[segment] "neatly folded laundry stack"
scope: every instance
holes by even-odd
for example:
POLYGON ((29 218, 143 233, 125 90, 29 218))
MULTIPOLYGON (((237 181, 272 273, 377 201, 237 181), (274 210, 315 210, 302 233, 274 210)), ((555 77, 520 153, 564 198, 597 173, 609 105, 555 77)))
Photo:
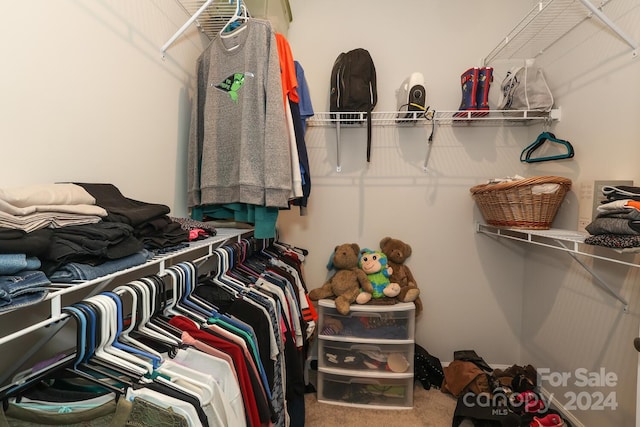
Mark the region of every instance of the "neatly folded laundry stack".
POLYGON ((603 186, 602 191, 606 199, 597 208, 598 216, 584 229, 591 234, 585 239, 585 243, 613 248, 625 251, 635 251, 640 250, 640 187, 630 186, 603 186))
POLYGON ((13 188, 0 188, 0 311, 38 302, 45 298, 52 282, 70 283, 89 280, 144 263, 156 254, 185 247, 190 239, 190 231, 169 216, 170 209, 165 205, 138 201, 126 197, 112 184, 57 183, 35 185, 13 188))

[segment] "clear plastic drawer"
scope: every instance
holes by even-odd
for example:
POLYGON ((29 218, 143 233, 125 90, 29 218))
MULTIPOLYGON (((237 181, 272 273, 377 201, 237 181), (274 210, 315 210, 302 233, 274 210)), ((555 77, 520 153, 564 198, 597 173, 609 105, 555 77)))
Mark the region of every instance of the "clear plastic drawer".
POLYGON ((317 391, 318 401, 335 404, 354 406, 379 407, 385 409, 411 409, 413 404, 413 377, 403 378, 384 378, 334 375, 326 372, 318 371, 318 387, 317 391))
POLYGON ((414 344, 381 344, 355 343, 327 340, 323 339, 318 342, 318 364, 320 368, 326 368, 352 370, 366 372, 413 373, 414 344))
POLYGON ((401 303, 389 305, 352 305, 349 313, 345 315, 338 313, 332 300, 319 300, 319 335, 382 340, 412 340, 414 336, 414 325, 415 307, 413 303, 401 303))

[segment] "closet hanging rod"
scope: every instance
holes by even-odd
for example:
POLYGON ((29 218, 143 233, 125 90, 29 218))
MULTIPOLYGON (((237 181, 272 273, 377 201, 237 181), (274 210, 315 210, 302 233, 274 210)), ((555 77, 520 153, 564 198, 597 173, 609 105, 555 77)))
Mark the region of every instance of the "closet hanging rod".
POLYGON ((187 22, 185 22, 181 28, 161 47, 161 52, 164 54, 166 51, 186 30, 209 6, 215 0, 206 0, 203 4, 197 11, 197 12, 192 15, 187 22))

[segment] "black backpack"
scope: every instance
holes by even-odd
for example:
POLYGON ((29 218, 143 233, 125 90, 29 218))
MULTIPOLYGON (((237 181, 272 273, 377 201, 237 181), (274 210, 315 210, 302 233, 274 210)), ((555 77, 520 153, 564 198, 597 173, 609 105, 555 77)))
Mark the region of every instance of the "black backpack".
MULTIPOLYGON (((330 112, 348 113, 352 112, 367 113, 367 161, 370 161, 371 139, 371 113, 377 102, 376 73, 373 61, 368 51, 362 48, 357 48, 345 53, 340 53, 333 66, 331 76, 330 112)), ((359 115, 342 114, 338 115, 333 114, 330 118, 334 119, 338 118, 340 123, 352 123, 359 115)))

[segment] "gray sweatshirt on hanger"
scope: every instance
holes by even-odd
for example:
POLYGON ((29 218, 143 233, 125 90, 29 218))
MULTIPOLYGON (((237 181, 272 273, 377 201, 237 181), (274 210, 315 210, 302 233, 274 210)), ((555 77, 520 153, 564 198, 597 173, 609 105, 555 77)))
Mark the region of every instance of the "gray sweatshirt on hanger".
POLYGON ((194 98, 188 150, 188 207, 237 202, 272 207, 287 207, 292 186, 291 175, 290 147, 287 132, 279 62, 275 35, 268 21, 250 19, 232 32, 215 38, 197 61, 197 89, 194 98))

